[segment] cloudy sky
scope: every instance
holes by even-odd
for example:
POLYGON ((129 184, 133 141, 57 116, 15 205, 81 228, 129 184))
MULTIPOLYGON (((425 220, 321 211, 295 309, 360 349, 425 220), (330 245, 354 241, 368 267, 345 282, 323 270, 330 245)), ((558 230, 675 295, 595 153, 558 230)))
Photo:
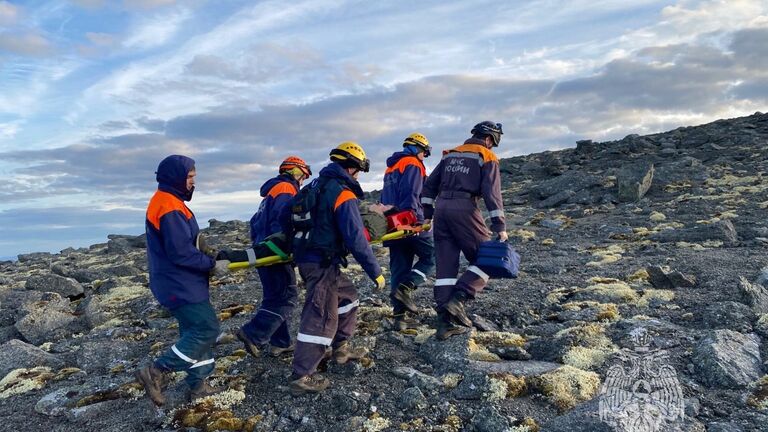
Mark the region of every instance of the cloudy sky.
POLYGON ((0 258, 31 251, 53 251, 105 241, 108 233, 140 234, 144 229, 144 208, 156 185, 153 172, 163 156, 179 152, 197 160, 198 188, 190 205, 204 228, 209 218, 247 220, 258 205, 258 186, 276 172, 277 163, 288 154, 298 154, 318 169, 324 164, 330 147, 349 139, 362 143, 373 162, 373 171, 362 179, 368 189, 379 187, 385 159, 410 132, 421 131, 438 150, 453 146, 465 139, 472 125, 484 118, 504 123, 505 134, 499 153, 506 156, 570 147, 579 139, 608 140, 768 110, 768 2, 764 0, 651 0, 423 1, 309 0, 280 1, 190 0, 80 0, 28 1, 0 0, 0 225, 0 258))

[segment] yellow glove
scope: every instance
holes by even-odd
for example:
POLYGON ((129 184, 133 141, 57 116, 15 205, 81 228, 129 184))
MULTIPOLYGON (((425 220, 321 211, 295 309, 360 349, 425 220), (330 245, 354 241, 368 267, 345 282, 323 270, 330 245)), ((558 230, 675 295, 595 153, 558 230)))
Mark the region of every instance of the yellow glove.
POLYGON ((386 284, 386 283, 385 279, 383 275, 379 275, 374 281, 376 285, 376 287, 375 287, 377 291, 381 291, 385 288, 386 284))

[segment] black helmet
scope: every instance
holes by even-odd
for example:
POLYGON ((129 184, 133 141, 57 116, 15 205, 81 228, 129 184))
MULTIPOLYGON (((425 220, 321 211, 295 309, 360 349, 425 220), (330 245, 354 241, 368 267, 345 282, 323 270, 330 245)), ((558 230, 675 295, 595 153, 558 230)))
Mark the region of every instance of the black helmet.
POLYGON ((503 134, 502 127, 502 123, 495 123, 491 121, 484 121, 475 125, 471 130, 471 134, 475 135, 484 136, 491 136, 493 143, 493 147, 497 147, 503 134))

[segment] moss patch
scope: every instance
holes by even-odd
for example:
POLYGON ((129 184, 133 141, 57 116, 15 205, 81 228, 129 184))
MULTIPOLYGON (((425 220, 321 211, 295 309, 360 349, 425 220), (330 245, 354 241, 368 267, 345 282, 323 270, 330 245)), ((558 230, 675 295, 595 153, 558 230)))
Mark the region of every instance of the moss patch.
POLYGON ((654 302, 669 302, 673 301, 675 297, 675 293, 671 290, 657 289, 647 289, 644 290, 641 298, 637 302, 637 306, 642 307, 648 307, 654 302))
POLYGON ((603 248, 598 247, 590 248, 590 252, 595 260, 589 262, 585 265, 590 266, 597 267, 616 262, 622 258, 622 254, 626 252, 621 246, 615 245, 611 245, 603 248))
POLYGON ((375 413, 363 423, 363 432, 377 432, 385 430, 391 426, 391 421, 381 416, 377 413, 375 413))
POLYGON ((532 231, 523 229, 514 229, 516 230, 509 231, 509 236, 514 237, 518 237, 522 239, 524 241, 531 241, 536 238, 536 233, 532 231))
POLYGON ((510 332, 504 332, 493 331, 489 332, 475 332, 471 339, 477 343, 486 346, 515 347, 522 347, 526 342, 524 337, 518 334, 510 332))
POLYGON ((172 419, 172 425, 177 428, 184 427, 188 428, 195 427, 207 432, 222 430, 240 431, 245 429, 246 424, 256 425, 252 418, 248 421, 234 416, 231 407, 243 401, 246 397, 244 392, 235 390, 227 390, 218 394, 197 400, 188 406, 174 410, 169 415, 172 419))
POLYGON ((553 371, 531 379, 532 385, 548 398, 547 399, 561 411, 565 411, 573 408, 579 403, 589 400, 596 396, 601 382, 599 377, 596 373, 584 371, 571 366, 566 365, 553 371))
POLYGON ((36 367, 29 369, 15 369, 8 373, 0 382, 0 399, 5 399, 12 396, 43 388, 49 380, 53 379, 55 375, 51 371, 49 367, 36 367))
POLYGON ((528 385, 525 377, 519 377, 511 374, 504 373, 500 374, 493 374, 490 376, 494 379, 503 381, 506 385, 506 398, 514 398, 524 396, 528 391, 528 385))
POLYGON ((747 399, 747 404, 750 406, 759 410, 768 410, 768 375, 765 375, 751 386, 751 390, 747 399))
POLYGON ((468 343, 468 348, 469 352, 468 357, 471 360, 491 362, 496 362, 501 361, 499 356, 488 351, 484 346, 477 344, 474 340, 470 339, 468 343))

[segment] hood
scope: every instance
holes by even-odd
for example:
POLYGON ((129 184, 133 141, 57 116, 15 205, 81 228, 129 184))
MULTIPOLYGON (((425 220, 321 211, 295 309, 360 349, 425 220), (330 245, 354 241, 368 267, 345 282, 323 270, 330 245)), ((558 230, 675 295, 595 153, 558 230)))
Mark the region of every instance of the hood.
POLYGON ((336 179, 346 186, 360 199, 364 198, 364 194, 358 181, 351 177, 343 167, 335 162, 331 162, 320 171, 319 176, 322 177, 327 177, 336 179))
POLYGON ((260 192, 261 197, 266 197, 271 189, 277 184, 281 182, 289 182, 294 185, 297 191, 300 189, 298 182, 291 175, 287 174, 281 174, 269 180, 262 185, 260 192))
POLYGON ((409 153, 405 151, 399 151, 394 153, 386 160, 387 167, 391 167, 395 165, 399 160, 405 157, 415 157, 414 155, 409 153))
POLYGON ((156 179, 160 190, 170 193, 185 201, 190 201, 194 190, 189 191, 186 187, 187 177, 189 172, 195 167, 195 161, 188 157, 180 155, 171 155, 161 161, 156 172, 156 179))

